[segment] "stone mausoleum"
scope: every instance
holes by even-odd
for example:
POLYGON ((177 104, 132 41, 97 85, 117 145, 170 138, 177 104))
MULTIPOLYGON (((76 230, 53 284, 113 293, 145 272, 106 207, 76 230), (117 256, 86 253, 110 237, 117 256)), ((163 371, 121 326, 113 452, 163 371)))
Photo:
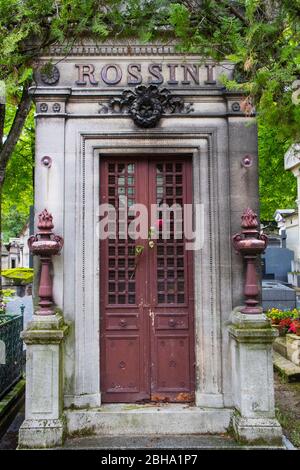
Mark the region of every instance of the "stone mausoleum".
MULTIPOLYGON (((26 417, 19 434, 19 448, 60 447, 67 436, 91 433, 98 435, 219 434, 232 428, 241 441, 281 445, 282 433, 274 414, 272 354, 273 331, 258 305, 259 291, 256 281, 258 258, 266 243, 265 237, 258 232, 255 214, 258 210, 257 133, 253 117, 246 116, 241 109, 242 94, 225 90, 221 76, 233 77, 234 67, 228 62, 201 61, 198 55, 182 55, 171 45, 127 43, 78 44, 68 48, 52 46, 36 71, 36 85, 30 89, 36 106, 35 225, 36 235, 29 241, 36 263, 38 297, 34 318, 23 334, 27 349, 26 417), (138 203, 150 208, 154 204, 193 206, 194 227, 202 236, 201 246, 189 250, 185 234, 180 238, 171 235, 167 240, 161 236, 160 214, 155 234, 149 220, 148 234, 139 240, 121 236, 99 239, 100 204, 108 204, 120 212, 138 203)), ((121 230, 127 225, 118 223, 121 230)))

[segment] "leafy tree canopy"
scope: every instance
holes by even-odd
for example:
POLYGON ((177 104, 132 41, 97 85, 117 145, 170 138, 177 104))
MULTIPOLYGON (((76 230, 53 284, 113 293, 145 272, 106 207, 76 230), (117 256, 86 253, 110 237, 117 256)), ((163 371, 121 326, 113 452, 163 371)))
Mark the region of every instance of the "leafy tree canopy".
MULTIPOLYGON (((8 241, 9 237, 15 237, 19 235, 26 222, 28 221, 30 207, 33 203, 33 187, 34 153, 34 121, 33 110, 32 108, 23 127, 22 132, 7 164, 6 176, 2 190, 2 233, 4 242, 8 241)), ((16 111, 16 107, 8 104, 6 113, 7 117, 5 130, 8 132, 16 111)))
MULTIPOLYGON (((211 57, 216 60, 230 59, 237 63, 237 72, 234 81, 223 81, 228 88, 245 90, 247 97, 245 101, 245 111, 251 114, 254 105, 257 111, 261 137, 266 139, 260 148, 261 154, 276 168, 276 159, 283 158, 282 152, 291 142, 300 140, 300 109, 295 82, 299 77, 300 57, 300 0, 186 0, 178 2, 167 0, 42 0, 0 0, 0 80, 4 80, 6 84, 8 105, 19 106, 13 120, 10 119, 9 106, 6 107, 6 121, 5 132, 7 137, 2 148, 0 138, 0 181, 9 174, 8 162, 30 110, 30 100, 27 91, 32 81, 32 72, 42 51, 53 43, 65 43, 67 55, 69 45, 89 37, 99 42, 109 38, 119 39, 137 35, 142 41, 177 39, 180 50, 195 52, 204 57, 211 57), (270 133, 274 136, 272 142, 269 137, 270 133), (275 150, 274 142, 279 143, 275 150)), ((262 193, 263 210, 271 216, 271 206, 275 202, 270 187, 262 193)), ((0 134, 4 115, 0 108, 0 134)))

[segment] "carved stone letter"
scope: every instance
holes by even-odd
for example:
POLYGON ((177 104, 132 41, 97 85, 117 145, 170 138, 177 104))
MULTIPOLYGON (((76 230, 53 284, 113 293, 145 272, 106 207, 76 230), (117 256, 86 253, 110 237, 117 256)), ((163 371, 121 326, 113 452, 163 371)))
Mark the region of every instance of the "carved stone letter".
POLYGON ((168 84, 173 85, 177 85, 178 83, 178 81, 176 79, 176 69, 178 66, 178 64, 167 64, 167 65, 169 68, 169 75, 170 81, 169 79, 168 84))
POLYGON ((150 64, 148 68, 149 73, 153 76, 151 77, 149 77, 148 80, 149 83, 152 84, 158 85, 163 83, 164 80, 162 74, 160 73, 162 70, 162 65, 158 63, 154 64, 150 64), (156 79, 155 81, 153 78, 153 77, 156 79))
POLYGON ((91 85, 97 85, 98 81, 95 80, 94 76, 94 72, 95 68, 93 64, 74 64, 76 65, 74 66, 78 68, 78 79, 76 82, 77 85, 81 85, 83 86, 87 85, 87 80, 86 82, 85 77, 87 77, 91 85))
POLYGON ((109 85, 115 85, 119 83, 121 81, 122 77, 122 72, 119 66, 115 64, 108 64, 104 66, 101 71, 101 77, 104 83, 108 84, 109 85), (115 72, 115 78, 108 78, 108 73, 109 69, 113 69, 115 72))
POLYGON ((128 85, 137 85, 142 83, 141 69, 141 65, 139 64, 129 64, 127 69, 128 73, 128 77, 127 81, 128 85))
POLYGON ((194 64, 193 65, 189 64, 182 64, 181 66, 183 69, 184 81, 183 79, 182 84, 190 84, 190 80, 188 80, 188 74, 194 80, 195 84, 199 85, 199 69, 198 65, 194 64))

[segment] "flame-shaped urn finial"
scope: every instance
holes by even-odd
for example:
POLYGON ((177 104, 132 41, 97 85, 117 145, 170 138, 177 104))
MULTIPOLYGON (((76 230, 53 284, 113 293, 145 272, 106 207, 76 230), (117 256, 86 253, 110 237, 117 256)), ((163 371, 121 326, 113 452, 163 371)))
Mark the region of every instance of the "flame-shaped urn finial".
POLYGON ((53 222, 53 218, 52 214, 47 211, 47 209, 44 209, 38 216, 39 221, 37 225, 38 229, 43 232, 47 232, 47 233, 53 229, 54 227, 53 222))
POLYGON ((233 236, 233 244, 237 252, 242 255, 246 262, 246 274, 244 290, 245 300, 245 306, 241 310, 242 313, 249 314, 255 314, 262 313, 262 308, 259 304, 258 298, 259 294, 258 278, 256 268, 256 259, 266 248, 268 241, 268 237, 264 234, 258 231, 258 223, 257 214, 250 208, 246 208, 241 217, 242 221, 241 226, 244 229, 239 233, 233 236))
POLYGON ((41 271, 39 287, 39 295, 40 299, 39 304, 39 308, 35 313, 38 315, 54 315, 53 304, 53 300, 52 279, 50 273, 52 263, 51 256, 59 254, 63 246, 63 238, 52 231, 54 227, 52 214, 47 211, 45 208, 38 216, 38 222, 37 226, 39 231, 28 239, 28 246, 33 255, 40 256, 41 266, 41 271))
POLYGON ((257 230, 258 228, 258 223, 257 214, 250 208, 246 208, 243 213, 241 217, 242 220, 241 227, 248 230, 251 229, 257 230))

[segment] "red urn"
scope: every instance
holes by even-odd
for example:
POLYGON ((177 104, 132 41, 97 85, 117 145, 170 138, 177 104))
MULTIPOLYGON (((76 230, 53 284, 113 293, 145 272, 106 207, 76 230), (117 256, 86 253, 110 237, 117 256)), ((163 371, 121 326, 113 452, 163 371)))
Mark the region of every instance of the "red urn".
POLYGON ((244 290, 245 300, 246 306, 241 309, 241 312, 247 314, 257 314, 262 313, 262 308, 259 304, 258 298, 259 294, 258 278, 256 268, 256 259, 266 248, 268 242, 268 238, 265 234, 258 232, 258 225, 257 214, 252 209, 248 208, 243 211, 241 227, 244 229, 239 233, 233 236, 233 244, 237 252, 238 252, 242 255, 246 262, 246 274, 244 290))
POLYGON ((51 256, 59 254, 63 246, 63 238, 53 233, 53 228, 54 228, 52 215, 45 209, 38 216, 39 220, 38 225, 39 230, 36 235, 31 236, 28 240, 28 245, 31 252, 35 255, 40 256, 41 266, 41 271, 39 289, 39 295, 40 299, 39 304, 39 309, 35 314, 42 315, 54 315, 53 302, 52 279, 50 273, 52 265, 51 256))

